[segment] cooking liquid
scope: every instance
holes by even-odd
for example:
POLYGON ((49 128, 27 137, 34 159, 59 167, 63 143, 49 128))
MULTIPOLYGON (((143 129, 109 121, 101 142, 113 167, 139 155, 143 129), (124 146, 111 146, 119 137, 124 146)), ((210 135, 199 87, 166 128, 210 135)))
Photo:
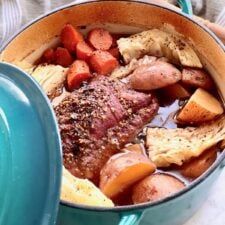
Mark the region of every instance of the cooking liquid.
MULTIPOLYGON (((175 113, 179 110, 180 106, 179 104, 179 100, 173 100, 173 101, 161 103, 157 114, 152 121, 145 126, 134 141, 134 143, 142 143, 145 147, 145 151, 146 149, 146 144, 145 146, 146 140, 146 136, 147 128, 150 127, 163 127, 172 129, 177 128, 177 125, 174 119, 175 113)), ((121 194, 114 199, 113 200, 116 205, 131 205, 132 203, 132 198, 131 200, 132 192, 132 187, 130 187, 122 192, 121 194)), ((157 168, 156 173, 161 172, 165 172, 179 178, 180 179, 187 185, 190 181, 182 176, 180 173, 175 170, 164 170, 158 169, 157 168)))
MULTIPOLYGON (((133 143, 142 143, 145 147, 145 154, 147 154, 146 139, 146 134, 148 127, 154 128, 155 127, 161 127, 171 129, 175 129, 183 126, 176 122, 175 116, 177 112, 185 103, 185 101, 177 100, 170 100, 168 99, 166 100, 161 97, 163 96, 157 95, 159 102, 160 106, 157 114, 150 123, 147 124, 139 134, 133 143)), ((167 168, 159 168, 154 172, 157 173, 162 173, 171 175, 178 178, 180 180, 185 183, 186 186, 190 184, 190 183, 194 180, 183 176, 179 171, 179 167, 175 165, 167 168)), ((125 190, 113 200, 115 204, 116 205, 120 206, 125 205, 132 205, 132 190, 133 186, 125 190)), ((220 152, 219 148, 218 151, 217 155, 219 156, 220 152)), ((217 159, 218 161, 218 156, 217 159)))

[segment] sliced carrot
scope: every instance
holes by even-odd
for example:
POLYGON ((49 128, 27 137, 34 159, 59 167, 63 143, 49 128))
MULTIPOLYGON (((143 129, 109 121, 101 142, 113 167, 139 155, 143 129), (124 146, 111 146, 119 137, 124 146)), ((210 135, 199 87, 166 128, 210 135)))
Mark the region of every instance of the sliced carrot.
POLYGON ((60 35, 61 41, 65 48, 68 49, 69 52, 74 52, 76 49, 76 45, 81 41, 83 41, 83 37, 81 33, 70 24, 66 24, 63 28, 60 35))
POLYGON ((50 63, 54 63, 55 59, 55 57, 54 50, 51 48, 47 49, 46 49, 43 54, 42 57, 43 61, 50 64, 50 63))
POLYGON ((68 70, 67 75, 67 85, 69 90, 71 91, 74 89, 79 88, 82 82, 85 81, 89 80, 91 77, 91 75, 88 64, 85 61, 81 60, 75 60, 73 64, 72 64, 68 70))
POLYGON ((89 42, 95 49, 100 50, 109 50, 112 45, 113 39, 109 32, 107 30, 100 28, 94 28, 96 29, 91 30, 88 35, 88 40, 89 42))
POLYGON ((92 47, 89 46, 86 42, 82 41, 83 42, 79 42, 76 47, 76 54, 77 58, 83 60, 88 61, 90 57, 94 51, 92 47))
POLYGON ((55 52, 54 55, 55 59, 55 63, 58 65, 60 65, 64 67, 67 67, 72 64, 73 60, 73 59, 69 52, 66 48, 58 47, 55 52))
POLYGON ((90 65, 93 70, 97 73, 102 75, 106 75, 110 73, 118 66, 118 62, 116 58, 112 56, 109 52, 105 51, 98 50, 94 52, 90 59, 90 65))
POLYGON ((112 48, 107 51, 111 54, 111 55, 117 59, 119 59, 120 55, 120 53, 118 47, 114 47, 116 48, 112 48))

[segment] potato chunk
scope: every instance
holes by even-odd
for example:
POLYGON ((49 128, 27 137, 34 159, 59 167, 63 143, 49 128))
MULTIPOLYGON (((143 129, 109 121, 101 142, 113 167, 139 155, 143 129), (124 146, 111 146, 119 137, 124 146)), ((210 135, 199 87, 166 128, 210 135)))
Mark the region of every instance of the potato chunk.
POLYGON ((182 71, 182 82, 185 84, 195 87, 199 87, 208 90, 206 89, 211 89, 213 86, 213 82, 208 73, 202 69, 184 68, 182 71))
POLYGON ((72 203, 89 205, 93 206, 97 206, 112 207, 114 206, 113 202, 104 195, 93 183, 86 179, 83 179, 77 178, 71 174, 70 173, 70 172, 63 167, 63 175, 62 182, 61 195, 61 199, 72 203))
POLYGON ((212 120, 223 113, 223 108, 218 100, 209 93, 204 90, 200 88, 195 91, 195 92, 191 97, 187 103, 178 114, 177 116, 177 120, 182 122, 189 123, 200 123, 212 120))
POLYGON ((145 155, 147 155, 145 153, 145 149, 143 145, 144 144, 134 144, 127 146, 122 150, 127 151, 129 151, 139 153, 145 155))
POLYGON ((129 77, 130 84, 133 89, 142 90, 153 90, 168 86, 177 82, 182 79, 181 78, 181 72, 175 67, 173 65, 166 62, 157 61, 147 65, 139 66, 129 77))
POLYGON ((169 196, 179 191, 185 187, 185 184, 177 178, 173 176, 166 174, 159 173, 148 176, 144 179, 136 184, 133 188, 132 199, 135 204, 141 203, 148 202, 156 201, 169 196))
POLYGON ((176 84, 173 84, 164 88, 163 90, 163 94, 168 97, 172 99, 185 99, 190 97, 190 93, 180 84, 178 83, 174 83, 176 84))
POLYGON ((183 165, 180 170, 181 174, 186 177, 194 179, 198 177, 204 173, 215 161, 217 157, 217 152, 215 148, 213 147, 202 153, 199 157, 195 158, 192 159, 183 165))
POLYGON ((132 152, 127 152, 121 153, 115 155, 111 157, 101 171, 100 176, 100 188, 105 195, 111 198, 114 197, 127 188, 136 182, 153 173, 156 168, 154 164, 146 157, 141 154, 132 152))
POLYGON ((153 56, 151 56, 145 55, 144 57, 137 60, 135 58, 130 61, 128 65, 118 67, 111 73, 110 77, 113 79, 121 79, 128 76, 130 74, 136 69, 140 66, 148 65, 157 60, 157 58, 153 56))

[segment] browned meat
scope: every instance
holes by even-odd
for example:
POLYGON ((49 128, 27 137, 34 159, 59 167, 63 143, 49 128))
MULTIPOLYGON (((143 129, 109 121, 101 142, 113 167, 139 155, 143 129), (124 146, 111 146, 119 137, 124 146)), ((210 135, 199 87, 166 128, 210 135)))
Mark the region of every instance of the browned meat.
POLYGON ((98 181, 100 170, 111 155, 117 152, 127 143, 133 140, 133 139, 146 123, 152 119, 158 108, 158 104, 155 98, 150 94, 145 94, 129 89, 122 83, 118 81, 111 81, 105 77, 100 77, 91 82, 90 84, 75 91, 63 100, 54 108, 57 116, 62 139, 64 163, 65 167, 73 174, 78 177, 87 178, 97 183, 98 181))

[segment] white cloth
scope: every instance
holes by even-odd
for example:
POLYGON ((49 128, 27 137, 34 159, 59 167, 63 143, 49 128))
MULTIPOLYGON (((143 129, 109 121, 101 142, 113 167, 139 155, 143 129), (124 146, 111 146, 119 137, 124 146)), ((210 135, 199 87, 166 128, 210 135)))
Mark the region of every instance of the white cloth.
POLYGON ((69 4, 74 2, 74 0, 0 0, 0 45, 2 45, 8 38, 14 34, 25 24, 31 21, 39 16, 43 14, 45 14, 56 8, 64 5, 69 4))
MULTIPOLYGON (((199 16, 211 21, 212 22, 216 22, 218 16, 225 7, 225 0, 191 0, 192 5, 194 14, 198 16, 199 16)), ((176 4, 177 2, 177 0, 168 0, 169 3, 176 4)))
POLYGON ((212 22, 216 22, 218 16, 222 11, 224 7, 225 9, 225 0, 191 0, 193 6, 194 14, 198 15, 199 16, 209 20, 212 22))

